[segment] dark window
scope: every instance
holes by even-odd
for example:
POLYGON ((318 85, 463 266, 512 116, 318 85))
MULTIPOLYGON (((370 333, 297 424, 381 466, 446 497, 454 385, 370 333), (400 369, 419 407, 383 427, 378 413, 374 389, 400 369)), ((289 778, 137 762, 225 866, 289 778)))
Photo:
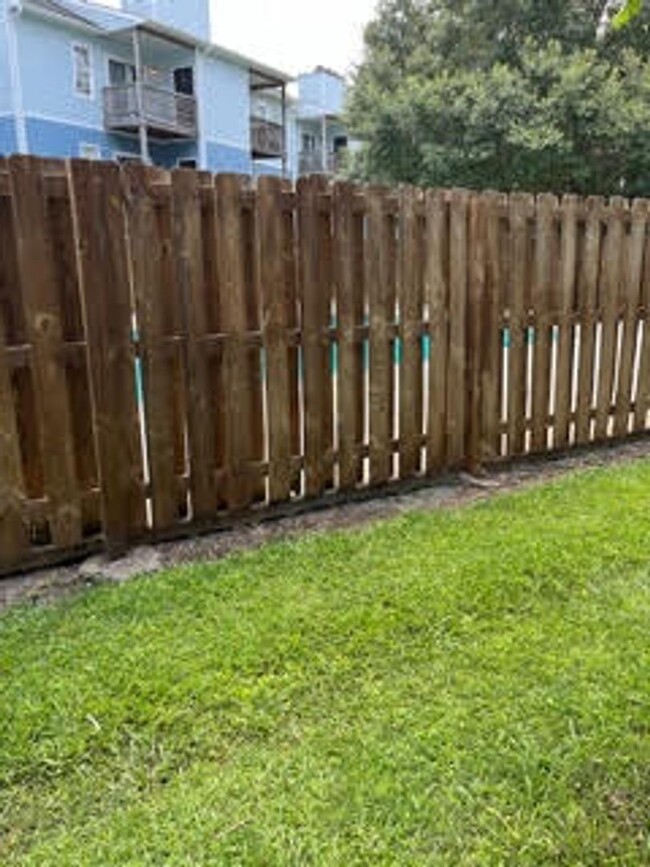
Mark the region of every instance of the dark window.
POLYGON ((333 144, 334 151, 337 152, 346 148, 348 144, 348 140, 347 136, 342 135, 334 137, 333 144))
POLYGON ((174 69, 174 83, 175 91, 178 93, 190 96, 194 96, 194 71, 192 67, 187 67, 183 68, 174 69))
POLYGON ((178 160, 178 167, 182 168, 195 169, 197 168, 197 162, 195 158, 183 158, 178 160))

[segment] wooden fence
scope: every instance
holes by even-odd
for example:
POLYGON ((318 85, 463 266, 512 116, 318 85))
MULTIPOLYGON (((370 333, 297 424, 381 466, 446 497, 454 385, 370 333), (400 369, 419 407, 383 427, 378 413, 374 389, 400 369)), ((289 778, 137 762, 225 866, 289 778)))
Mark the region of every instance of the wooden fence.
POLYGON ((444 470, 646 431, 650 398, 650 341, 645 318, 650 292, 649 202, 452 191, 358 187, 311 176, 293 186, 270 176, 253 185, 244 177, 75 161, 67 163, 21 158, 0 161, 0 572, 10 571, 105 546, 116 550, 137 540, 172 536, 290 504, 438 474, 444 470))

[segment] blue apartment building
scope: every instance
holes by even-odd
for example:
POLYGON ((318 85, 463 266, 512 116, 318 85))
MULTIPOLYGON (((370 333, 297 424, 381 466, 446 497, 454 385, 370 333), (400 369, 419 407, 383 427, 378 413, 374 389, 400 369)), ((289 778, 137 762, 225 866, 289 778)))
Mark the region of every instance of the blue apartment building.
POLYGON ((291 76, 212 43, 209 0, 122 0, 120 10, 81 0, 0 0, 0 153, 28 153, 51 157, 82 157, 92 159, 141 160, 169 168, 179 165, 211 170, 256 174, 268 172, 294 177, 303 172, 334 171, 347 139, 340 121, 345 88, 342 78, 322 68, 298 78, 298 96, 288 93, 291 76))

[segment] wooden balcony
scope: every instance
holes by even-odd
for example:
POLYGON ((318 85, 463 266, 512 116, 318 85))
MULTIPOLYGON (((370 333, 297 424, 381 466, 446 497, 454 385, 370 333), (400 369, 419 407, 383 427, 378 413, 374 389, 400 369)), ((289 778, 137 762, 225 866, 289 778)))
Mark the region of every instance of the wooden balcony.
POLYGON ((284 131, 282 125, 256 117, 251 117, 251 147, 253 158, 282 158, 284 151, 284 131))
POLYGON ((322 149, 313 151, 304 151, 299 154, 299 174, 302 175, 318 173, 335 174, 341 169, 344 150, 326 153, 324 161, 322 149))
MULTIPOLYGON (((195 97, 144 84, 142 85, 143 116, 149 135, 160 138, 176 138, 191 139, 197 137, 197 106, 195 97)), ((104 91, 104 116, 106 129, 110 131, 137 133, 140 121, 136 88, 135 84, 128 85, 107 87, 104 91)))

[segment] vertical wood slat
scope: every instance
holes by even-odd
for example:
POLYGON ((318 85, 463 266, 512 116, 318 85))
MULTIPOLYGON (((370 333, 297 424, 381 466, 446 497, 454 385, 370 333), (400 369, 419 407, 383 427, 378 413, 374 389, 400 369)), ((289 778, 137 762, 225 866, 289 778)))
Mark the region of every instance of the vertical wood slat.
POLYGON ((23 516, 22 507, 25 497, 19 440, 15 409, 8 367, 6 363, 5 342, 4 335, 5 329, 0 308, 0 568, 4 569, 19 565, 22 558, 28 553, 29 541, 26 522, 23 516))
POLYGON ((66 374, 62 358, 63 330, 60 295, 56 282, 52 244, 49 232, 47 205, 39 161, 28 157, 13 157, 8 161, 19 276, 27 334, 32 347, 32 370, 42 447, 46 497, 49 503, 51 538, 56 547, 71 547, 81 541, 82 532, 81 509, 78 490, 66 374))
POLYGON ((252 504, 255 494, 255 480, 250 468, 254 455, 253 429, 255 396, 253 392, 253 383, 249 374, 251 349, 247 347, 245 338, 248 326, 245 272, 244 221, 242 206, 242 195, 248 183, 247 179, 238 175, 219 175, 216 179, 217 213, 217 256, 219 272, 219 303, 221 326, 227 337, 222 354, 222 409, 224 425, 225 493, 227 506, 233 510, 242 509, 252 504))
POLYGON ((527 320, 525 306, 525 298, 527 275, 528 231, 528 215, 532 209, 532 197, 526 194, 516 193, 510 196, 509 216, 511 237, 510 242, 510 290, 508 327, 509 333, 508 410, 508 452, 510 456, 523 454, 525 448, 526 416, 526 350, 527 320))
POLYGON ((103 525, 108 547, 116 551, 142 533, 145 526, 145 506, 132 337, 132 310, 126 242, 126 229, 121 175, 118 165, 75 160, 69 164, 74 204, 75 232, 79 254, 80 279, 98 457, 103 525))
POLYGON ((447 386, 449 339, 449 238, 448 207, 442 190, 428 190, 425 195, 425 245, 426 255, 424 296, 428 311, 430 331, 428 346, 428 416, 426 446, 428 474, 433 475, 447 464, 447 386))
POLYGON ((565 448, 569 442, 572 387, 573 333, 571 315, 575 294, 575 288, 577 253, 577 209, 578 201, 576 195, 564 196, 561 203, 561 238, 558 335, 558 354, 556 384, 554 447, 560 449, 565 448))
POLYGON ((163 253, 167 239, 161 234, 155 211, 154 184, 169 186, 169 180, 162 171, 139 165, 128 165, 123 169, 127 191, 128 215, 128 234, 141 359, 146 433, 154 531, 167 529, 174 524, 177 516, 176 490, 174 468, 174 386, 168 349, 165 343, 165 310, 172 302, 164 272, 163 253))
POLYGON ((603 260, 601 276, 599 305, 603 315, 599 378, 597 396, 595 436, 598 441, 608 437, 612 404, 616 357, 620 286, 622 275, 624 232, 623 218, 627 203, 623 197, 613 197, 609 204, 607 222, 607 232, 603 248, 603 260))
POLYGON ((358 253, 355 234, 355 217, 353 211, 353 187, 349 183, 338 182, 333 187, 333 255, 338 327, 339 331, 337 380, 338 384, 338 411, 339 487, 343 490, 354 489, 360 480, 360 465, 356 451, 362 440, 363 376, 361 349, 355 338, 355 326, 361 324, 363 317, 363 286, 355 271, 355 258, 358 253))
POLYGON ((400 206, 399 221, 398 276, 399 328, 401 352, 399 371, 399 431, 400 477, 404 479, 412 477, 420 468, 422 421, 422 361, 420 327, 422 320, 422 270, 419 258, 421 249, 419 220, 416 211, 416 204, 420 197, 415 188, 404 188, 399 195, 400 206))
POLYGON ((555 254, 554 233, 554 212, 557 206, 557 199, 548 193, 537 197, 536 206, 536 244, 533 289, 533 303, 535 319, 535 338, 533 359, 532 451, 537 452, 545 451, 548 446, 548 434, 547 423, 549 412, 551 361, 552 310, 554 303, 552 259, 555 254))
POLYGON ((641 349, 638 366, 637 381, 633 429, 636 433, 645 431, 647 427, 648 412, 650 408, 650 319, 648 313, 650 309, 650 233, 646 236, 640 301, 640 305, 644 313, 641 333, 641 349))
MULTIPOLYGON (((66 372, 77 482, 82 504, 82 517, 84 534, 88 529, 94 533, 101 524, 98 498, 83 496, 99 486, 90 395, 89 373, 86 365, 78 361, 66 365, 66 372)), ((62 312, 64 341, 85 342, 82 317, 71 199, 69 194, 64 196, 56 195, 47 183, 49 224, 62 312)))
POLYGON ((502 348, 501 343, 501 302, 503 274, 501 266, 500 247, 500 212, 507 209, 507 195, 497 193, 487 193, 484 198, 484 221, 485 243, 484 290, 481 308, 481 326, 482 340, 480 382, 481 404, 481 435, 480 458, 485 462, 500 456, 500 368, 502 348))
POLYGON ((263 340, 265 349, 268 417, 269 485, 269 499, 273 503, 289 499, 292 479, 290 455, 291 431, 291 384, 287 330, 291 316, 284 289, 286 277, 283 260, 282 213, 282 181, 267 175, 258 180, 256 200, 256 279, 263 312, 263 340))
POLYGON ((464 464, 466 456, 467 382, 467 337, 466 328, 469 275, 468 222, 470 196, 465 190, 455 190, 451 192, 450 205, 449 288, 449 333, 447 399, 447 450, 448 462, 453 469, 464 464))
POLYGON ((369 382, 370 478, 371 485, 385 484, 391 478, 392 448, 392 355, 387 326, 391 318, 390 303, 390 275, 388 225, 384 202, 387 191, 379 187, 369 187, 366 192, 367 219, 364 258, 364 278, 368 294, 370 335, 369 340, 370 357, 369 382))
MULTIPOLYGON (((42 498, 44 494, 44 477, 40 444, 40 429, 35 404, 31 372, 28 367, 8 372, 13 393, 16 429, 20 442, 21 465, 25 496, 42 498)), ((17 259, 16 242, 13 221, 11 195, 0 198, 0 320, 4 320, 5 342, 8 347, 27 343, 17 259)), ((0 174, 8 189, 9 183, 7 162, 0 157, 0 174)))
POLYGON ((633 367, 636 353, 638 325, 638 309, 640 298, 646 235, 647 201, 637 199, 633 203, 631 213, 632 224, 629 237, 626 241, 628 248, 624 261, 624 278, 621 285, 622 292, 621 301, 624 309, 623 332, 618 387, 616 398, 615 424, 614 433, 616 437, 622 437, 628 434, 632 399, 633 367))
MULTIPOLYGON (((291 329, 300 329, 302 320, 302 309, 299 296, 299 258, 298 214, 291 197, 286 196, 292 204, 283 208, 282 220, 283 228, 283 256, 285 280, 284 287, 287 309, 287 326, 291 329)), ((301 456, 303 441, 302 386, 302 354, 300 345, 289 345, 289 380, 291 433, 290 438, 290 452, 292 456, 301 456)), ((302 491, 302 471, 294 466, 292 473, 292 492, 299 495, 302 491)), ((286 178, 282 184, 283 202, 286 194, 290 194, 294 188, 286 178)), ((333 409, 332 400, 330 395, 329 410, 330 428, 333 409)), ((331 443, 332 431, 326 430, 326 442, 331 443)), ((334 468, 331 465, 328 478, 330 478, 334 468)), ((257 323, 254 328, 260 328, 257 323)))
POLYGON ((321 496, 327 484, 326 458, 331 439, 328 435, 331 424, 331 396, 330 347, 327 333, 331 316, 331 299, 326 260, 327 243, 323 236, 319 197, 327 188, 327 180, 316 175, 297 181, 300 264, 300 280, 303 321, 302 339, 304 364, 305 442, 305 492, 307 496, 321 496))
POLYGON ((483 352, 489 338, 485 333, 483 307, 486 301, 486 216, 487 200, 477 195, 473 195, 470 200, 469 246, 470 244, 468 302, 467 317, 468 321, 467 334, 467 381, 468 400, 466 445, 468 467, 475 471, 481 463, 483 434, 482 427, 482 396, 483 352))
MULTIPOLYGON (((224 403, 222 392, 221 360, 217 352, 208 352, 203 345, 205 334, 221 332, 219 301, 219 272, 217 251, 218 223, 215 177, 208 172, 199 172, 199 188, 202 246, 203 287, 195 304, 189 295, 183 304, 187 310, 188 347, 187 370, 189 376, 191 360, 198 364, 199 375, 204 378, 205 385, 201 386, 195 402, 198 423, 201 407, 207 412, 207 423, 196 428, 204 438, 203 457, 198 455, 192 460, 190 443, 190 465, 210 467, 212 474, 224 468, 224 418, 222 410, 224 403), (204 405, 200 403, 199 395, 203 395, 204 405)), ((223 505, 223 499, 219 497, 215 475, 199 483, 207 486, 204 497, 195 497, 197 503, 203 501, 205 510, 204 518, 208 517, 215 507, 223 505)), ((188 402, 188 419, 193 406, 188 402)))
POLYGON ((580 277, 580 341, 578 387, 576 418, 576 444, 585 446, 590 440, 591 427, 590 414, 592 406, 595 362, 596 332, 596 312, 597 308, 601 253, 602 220, 603 200, 599 197, 590 197, 586 202, 585 234, 580 277))
POLYGON ((213 516, 217 506, 214 402, 210 397, 211 385, 204 338, 208 330, 206 288, 209 284, 206 272, 204 249, 213 247, 214 238, 204 235, 203 228, 200 178, 193 171, 173 171, 171 178, 172 214, 175 270, 184 338, 184 365, 186 382, 188 455, 192 517, 198 520, 206 520, 213 516))

